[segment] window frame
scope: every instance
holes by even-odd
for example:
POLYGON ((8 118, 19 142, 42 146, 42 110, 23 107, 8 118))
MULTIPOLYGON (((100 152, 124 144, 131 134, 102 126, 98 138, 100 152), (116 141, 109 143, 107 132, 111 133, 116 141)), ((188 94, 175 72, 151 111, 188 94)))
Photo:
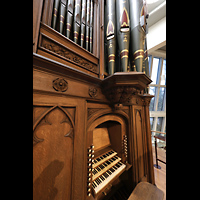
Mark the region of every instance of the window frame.
MULTIPOLYGON (((150 84, 149 87, 155 87, 155 91, 154 107, 154 111, 149 111, 150 113, 150 117, 152 117, 153 122, 152 131, 156 131, 158 119, 158 117, 163 117, 163 119, 161 127, 161 132, 165 132, 166 126, 166 82, 165 80, 165 85, 161 85, 161 75, 162 75, 164 59, 166 63, 166 56, 162 56, 154 55, 153 53, 148 56, 149 58, 149 66, 150 78, 152 77, 152 73, 153 63, 154 58, 159 58, 158 69, 157 73, 157 77, 156 84, 150 84), (163 100, 163 104, 162 111, 158 111, 158 102, 159 98, 160 88, 165 88, 165 90, 163 100)), ((155 135, 155 132, 152 132, 152 136, 155 135)), ((150 90, 149 91, 150 93, 150 90)))

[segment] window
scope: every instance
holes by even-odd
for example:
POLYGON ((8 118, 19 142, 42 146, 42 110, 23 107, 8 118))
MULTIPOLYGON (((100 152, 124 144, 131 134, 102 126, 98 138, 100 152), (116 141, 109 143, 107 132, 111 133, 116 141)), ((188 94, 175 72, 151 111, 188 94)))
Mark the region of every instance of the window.
POLYGON ((164 85, 166 84, 166 59, 163 60, 163 65, 161 77, 161 83, 159 84, 164 85))
POLYGON ((157 124, 156 131, 161 131, 163 119, 163 117, 158 117, 157 122, 157 124))
MULTIPOLYGON (((151 100, 149 109, 150 111, 154 111, 154 104, 155 98, 154 96, 151 100)), ((150 87, 150 91, 148 92, 152 95, 155 95, 155 87, 150 87)))
POLYGON ((164 109, 163 105, 164 103, 165 91, 165 87, 160 87, 159 95, 158 100, 157 112, 158 111, 163 111, 164 109))
POLYGON ((157 82, 158 69, 159 63, 159 58, 153 58, 152 74, 151 78, 153 82, 152 83, 152 84, 156 84, 157 82))
POLYGON ((150 117, 150 121, 151 131, 153 129, 154 119, 154 117, 150 117))
MULTIPOLYGON (((166 82, 166 58, 164 57, 158 57, 153 55, 149 55, 148 60, 149 58, 149 67, 150 77, 152 81, 149 88, 149 94, 154 95, 154 96, 151 100, 149 108, 150 112, 150 120, 151 130, 154 131, 166 132, 166 82)), ((152 132, 152 135, 155 135, 155 132, 152 132)))

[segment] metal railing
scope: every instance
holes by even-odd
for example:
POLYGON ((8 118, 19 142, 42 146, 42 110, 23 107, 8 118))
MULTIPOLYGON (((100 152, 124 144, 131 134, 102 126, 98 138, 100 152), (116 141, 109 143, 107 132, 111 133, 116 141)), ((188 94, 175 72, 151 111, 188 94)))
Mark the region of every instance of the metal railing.
MULTIPOLYGON (((159 169, 160 169, 162 168, 158 165, 158 161, 162 162, 162 163, 166 164, 167 163, 162 160, 158 159, 157 150, 157 139, 158 139, 162 141, 166 142, 166 136, 156 135, 154 135, 155 143, 155 150, 156 160, 156 164, 153 166, 159 169)), ((166 135, 166 133, 165 132, 155 131, 150 131, 153 132, 158 133, 166 135)))

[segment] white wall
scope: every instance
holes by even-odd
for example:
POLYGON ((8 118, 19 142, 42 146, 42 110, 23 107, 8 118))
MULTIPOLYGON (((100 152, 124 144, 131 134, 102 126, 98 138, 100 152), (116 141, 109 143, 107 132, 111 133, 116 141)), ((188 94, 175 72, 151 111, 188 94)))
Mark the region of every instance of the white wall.
POLYGON ((147 44, 148 54, 149 54, 159 48, 165 45, 166 43, 166 16, 159 21, 150 27, 149 26, 147 37, 147 44))

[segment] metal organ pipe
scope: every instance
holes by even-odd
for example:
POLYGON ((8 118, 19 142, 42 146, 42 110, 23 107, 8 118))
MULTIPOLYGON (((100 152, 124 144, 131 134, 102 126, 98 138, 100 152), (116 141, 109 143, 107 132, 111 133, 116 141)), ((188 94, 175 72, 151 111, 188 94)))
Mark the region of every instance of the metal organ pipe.
POLYGON ((65 19, 66 11, 66 6, 67 0, 61 0, 60 3, 60 17, 59 21, 60 23, 59 30, 62 35, 64 23, 65 19))
POLYGON ((116 56, 119 56, 120 63, 121 69, 117 70, 125 72, 128 70, 128 66, 130 67, 130 71, 144 72, 149 77, 148 58, 147 50, 146 35, 148 30, 147 23, 148 14, 147 13, 146 0, 106 0, 105 13, 106 22, 105 27, 107 28, 105 41, 107 44, 108 59, 107 57, 108 72, 110 75, 117 71, 115 64, 116 56), (119 49, 119 55, 116 54, 115 49, 117 45, 119 49), (131 66, 128 65, 130 60, 131 66), (129 45, 130 47, 130 53, 129 50, 129 45), (114 41, 117 40, 117 43, 114 41))
POLYGON ((69 39, 70 38, 70 34, 71 30, 73 17, 74 13, 74 0, 68 0, 67 15, 66 30, 66 35, 69 39))
POLYGON ((105 14, 106 22, 105 26, 106 30, 106 39, 107 43, 108 61, 108 73, 112 75, 115 71, 115 63, 116 45, 116 39, 115 16, 115 0, 107 0, 107 4, 105 14))
POLYGON ((80 28, 81 22, 80 24, 81 12, 81 0, 75 0, 75 4, 74 15, 74 27, 73 25, 74 31, 74 42, 77 43, 78 43, 78 40, 80 28))
POLYGON ((81 47, 83 47, 84 43, 85 33, 86 19, 86 0, 82 0, 82 6, 81 21, 81 47))
POLYGON ((94 18, 93 20, 94 14, 94 0, 54 0, 52 18, 52 28, 58 31, 62 34, 64 34, 70 39, 92 53, 93 53, 93 36, 94 18), (65 29, 64 31, 62 30, 65 29))
POLYGON ((87 5, 86 20, 86 50, 89 50, 89 33, 90 19, 89 14, 90 16, 90 0, 87 0, 87 5))
MULTIPOLYGON (((104 26, 105 34, 104 40, 106 48, 105 64, 108 68, 108 74, 111 75, 118 71, 126 72, 131 71, 144 72, 148 77, 149 75, 148 59, 147 48, 146 35, 148 31, 147 20, 148 17, 146 4, 146 0, 104 0, 105 22, 104 26)), ((88 51, 93 52, 93 39, 98 40, 98 38, 93 38, 94 24, 93 16, 97 14, 94 13, 94 5, 97 6, 93 0, 54 0, 54 7, 52 15, 52 27, 57 30, 62 34, 66 34, 67 37, 72 39, 75 43, 79 44, 88 51), (66 31, 62 31, 64 27, 66 31), (74 34, 71 34, 72 30, 74 34)))
POLYGON ((116 10, 117 28, 117 39, 119 48, 121 64, 121 71, 126 72, 127 72, 128 67, 129 49, 130 28, 129 12, 129 1, 127 0, 116 0, 116 10))
POLYGON ((93 36, 93 0, 91 0, 91 2, 90 7, 91 5, 90 12, 90 38, 89 42, 90 40, 90 46, 89 44, 90 48, 91 49, 89 49, 92 54, 93 50, 93 42, 92 44, 93 36))

